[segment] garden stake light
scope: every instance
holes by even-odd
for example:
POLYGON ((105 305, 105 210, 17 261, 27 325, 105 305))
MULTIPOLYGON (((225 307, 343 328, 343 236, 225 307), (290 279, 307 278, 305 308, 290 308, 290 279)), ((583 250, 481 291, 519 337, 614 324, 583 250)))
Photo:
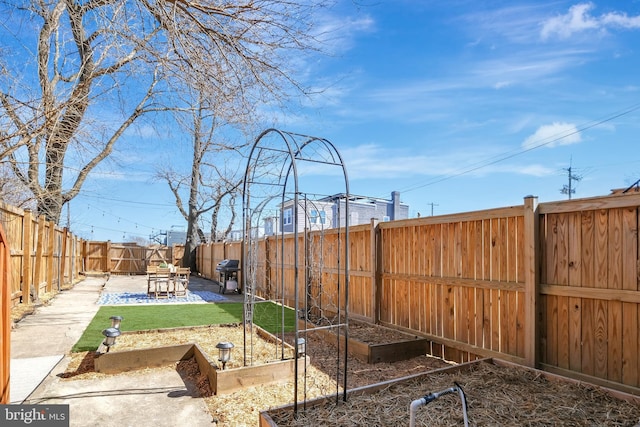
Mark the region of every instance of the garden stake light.
POLYGON ((297 341, 296 345, 297 355, 298 358, 304 356, 306 352, 306 342, 304 338, 298 338, 297 341))
POLYGON ((216 348, 220 349, 219 350, 219 360, 222 364, 222 368, 224 371, 226 363, 231 359, 231 351, 233 347, 234 349, 234 344, 230 342, 221 342, 216 345, 216 348))
POLYGON ((110 317, 111 323, 111 328, 114 328, 120 330, 120 325, 123 319, 123 317, 121 316, 112 316, 110 317))
POLYGON ((105 337, 105 341, 103 343, 107 348, 107 352, 109 352, 111 346, 115 345, 116 337, 120 336, 121 333, 119 329, 115 328, 108 328, 104 330, 103 329, 102 333, 105 337))

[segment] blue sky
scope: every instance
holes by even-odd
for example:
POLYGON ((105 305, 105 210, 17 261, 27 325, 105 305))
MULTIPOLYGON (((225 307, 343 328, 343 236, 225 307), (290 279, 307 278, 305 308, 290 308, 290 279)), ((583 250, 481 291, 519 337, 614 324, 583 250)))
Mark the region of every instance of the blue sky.
MULTIPOLYGON (((332 34, 326 45, 332 54, 299 64, 306 84, 324 90, 278 117, 275 127, 329 139, 344 158, 353 194, 387 198, 393 190, 401 191, 401 200, 410 206, 410 217, 447 214, 522 204, 524 195, 537 195, 540 202, 567 199, 560 191, 568 182, 568 167, 581 180, 573 182, 575 199, 609 194, 611 189, 627 187, 640 178, 640 157, 637 153, 640 127, 640 1, 448 1, 346 1, 317 19, 332 34)), ((156 145, 155 136, 141 127, 135 135, 130 134, 121 142, 114 158, 88 181, 82 194, 70 204, 70 225, 75 233, 87 239, 121 241, 132 236, 146 237, 160 230, 186 227, 165 184, 152 180, 157 161, 139 148, 155 151, 178 163, 189 158, 172 152, 169 144, 156 145)), ((317 177, 313 191, 331 194, 344 191, 341 183, 331 177, 317 177)))

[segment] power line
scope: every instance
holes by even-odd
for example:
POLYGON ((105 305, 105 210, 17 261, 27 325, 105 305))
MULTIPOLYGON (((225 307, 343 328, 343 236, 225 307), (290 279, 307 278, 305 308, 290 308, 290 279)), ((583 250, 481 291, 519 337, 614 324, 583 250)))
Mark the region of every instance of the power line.
POLYGON ((457 177, 464 175, 515 157, 542 147, 562 140, 613 120, 631 113, 640 109, 640 103, 636 103, 625 109, 615 112, 610 115, 598 120, 588 122, 573 131, 558 135, 554 135, 544 139, 537 143, 532 144, 526 148, 508 151, 504 153, 472 164, 469 168, 463 169, 457 172, 437 177, 423 184, 409 186, 399 190, 402 192, 408 192, 432 185, 457 177))
POLYGON ((93 198, 103 200, 113 201, 123 203, 147 206, 170 207, 175 207, 175 204, 167 203, 163 203, 143 202, 139 201, 127 200, 112 198, 97 195, 95 196, 86 194, 82 194, 81 197, 93 198))

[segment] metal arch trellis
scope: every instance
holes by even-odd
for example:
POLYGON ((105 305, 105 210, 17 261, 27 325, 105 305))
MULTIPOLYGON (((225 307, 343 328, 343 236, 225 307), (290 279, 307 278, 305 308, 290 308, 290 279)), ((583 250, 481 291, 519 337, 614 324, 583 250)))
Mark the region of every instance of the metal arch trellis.
MULTIPOLYGON (((349 190, 347 171, 341 156, 335 146, 327 139, 273 129, 264 130, 256 139, 248 157, 243 184, 243 227, 242 290, 244 294, 244 360, 245 366, 252 361, 253 337, 253 325, 255 310, 261 302, 281 303, 281 340, 285 343, 285 306, 293 288, 293 302, 295 313, 307 320, 310 313, 318 313, 325 323, 308 329, 307 322, 294 321, 295 331, 294 345, 304 339, 306 343, 305 355, 313 356, 313 350, 308 341, 308 333, 329 329, 336 335, 336 376, 335 389, 336 401, 342 396, 342 400, 347 400, 347 367, 349 271, 349 190), (344 179, 344 190, 339 192, 345 194, 344 213, 339 211, 331 220, 338 231, 336 242, 337 268, 332 268, 337 291, 328 304, 324 299, 322 283, 324 279, 322 272, 313 279, 319 282, 314 295, 310 292, 311 275, 315 269, 322 269, 322 259, 314 264, 315 254, 311 249, 310 238, 309 206, 319 206, 321 202, 314 201, 300 189, 300 173, 338 167, 344 179), (267 287, 272 277, 261 277, 258 266, 260 234, 260 229, 266 219, 271 219, 275 229, 273 233, 277 248, 272 256, 276 264, 275 275, 275 288, 267 287), (291 231, 288 235, 293 236, 293 254, 285 253, 284 218, 278 216, 287 202, 292 204, 291 231), (293 265, 293 276, 285 274, 285 260, 287 266, 293 265), (300 298, 302 278, 304 281, 304 301, 300 298), (331 307, 331 315, 325 315, 324 304, 331 307), (304 256, 300 256, 300 237, 302 237, 304 256), (304 220, 301 234, 301 207, 304 220), (342 394, 340 389, 340 376, 343 380, 342 394), (342 334, 345 344, 340 345, 342 334)), ((307 401, 307 363, 301 375, 299 363, 295 363, 294 398, 294 411, 297 412, 301 376, 304 386, 302 395, 307 401)), ((285 358, 284 344, 280 349, 280 358, 285 358)), ((316 233, 320 239, 324 239, 324 233, 316 233)), ((299 356, 297 348, 295 357, 299 356)))

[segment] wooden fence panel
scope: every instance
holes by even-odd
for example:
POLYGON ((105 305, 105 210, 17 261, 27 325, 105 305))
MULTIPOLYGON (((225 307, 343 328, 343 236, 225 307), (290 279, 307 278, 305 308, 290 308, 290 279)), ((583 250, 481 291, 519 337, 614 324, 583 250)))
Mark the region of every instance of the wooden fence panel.
POLYGON ((7 239, 6 243, 10 256, 10 270, 14 273, 11 277, 10 296, 12 301, 19 301, 21 294, 21 277, 23 257, 23 231, 24 211, 4 203, 0 202, 0 223, 4 228, 7 239))
MULTIPOLYGON (((637 332, 640 325, 639 250, 638 233, 640 194, 537 204, 525 201, 526 205, 460 214, 381 223, 367 227, 353 227, 349 237, 349 310, 350 314, 425 336, 433 341, 430 352, 460 361, 493 356, 533 366, 539 361, 543 368, 576 377, 626 387, 640 387, 640 337, 637 332)), ((299 264, 298 279, 300 295, 305 295, 308 286, 315 304, 335 311, 345 298, 338 290, 341 250, 338 230, 303 234, 296 243, 292 236, 271 237, 259 243, 258 274, 268 295, 284 294, 284 303, 293 307, 296 244, 299 264)), ((224 254, 211 257, 216 261, 229 257, 230 249, 223 247, 224 254)))
POLYGON ((64 248, 66 253, 70 253, 82 246, 83 261, 84 267, 72 265, 70 257, 61 254, 66 261, 62 264, 63 272, 67 278, 72 267, 77 270, 75 274, 82 270, 88 272, 101 272, 115 274, 145 274, 147 266, 156 266, 163 263, 179 265, 184 253, 184 245, 175 245, 171 247, 161 246, 152 246, 146 247, 131 243, 124 244, 120 243, 89 241, 75 243, 70 239, 66 239, 68 243, 64 248))
POLYGON ((80 251, 73 252, 70 245, 67 249, 64 242, 68 245, 80 240, 67 231, 59 228, 52 222, 48 221, 42 216, 37 217, 29 210, 20 209, 0 202, 0 223, 5 230, 10 259, 9 264, 12 272, 11 279, 10 294, 12 305, 23 303, 28 304, 39 298, 46 292, 57 292, 64 283, 68 283, 83 270, 82 259, 80 251))
MULTIPOLYGON (((146 263, 145 261, 147 249, 136 244, 116 244, 114 243, 109 246, 108 263, 109 261, 109 272, 113 274, 144 274, 146 271, 146 263)), ((169 264, 173 261, 172 257, 169 257, 169 264)))
POLYGON ((269 261, 271 254, 271 241, 265 238, 259 241, 256 248, 257 254, 255 254, 256 258, 255 285, 255 294, 265 298, 265 299, 272 300, 277 298, 272 287, 272 283, 270 279, 270 270, 271 266, 269 261))
POLYGON ((197 269, 200 275, 207 278, 212 279, 214 270, 213 263, 213 243, 208 243, 199 245, 196 250, 197 256, 197 269))
MULTIPOLYGON (((213 242, 198 246, 196 250, 197 267, 199 274, 203 277, 213 280, 218 281, 220 277, 216 270, 217 264, 226 259, 236 259, 240 261, 240 268, 242 268, 242 243, 236 241, 232 242, 213 242)), ((242 271, 237 272, 239 280, 242 280, 242 271)))
POLYGON ((11 309, 12 305, 11 296, 12 291, 10 247, 6 237, 2 223, 0 223, 0 390, 0 404, 10 404, 10 393, 11 326, 11 309))
POLYGON ((640 387, 638 352, 640 348, 638 331, 640 295, 638 281, 638 210, 640 198, 636 195, 588 199, 562 203, 542 204, 540 212, 546 224, 546 241, 543 241, 542 255, 546 261, 541 272, 541 300, 546 308, 542 321, 547 351, 540 356, 544 368, 566 374, 581 375, 590 379, 601 379, 603 384, 618 384, 631 387, 640 387))
POLYGON ((498 354, 519 361, 524 357, 525 346, 524 329, 524 217, 522 208, 516 207, 473 214, 453 215, 446 218, 424 218, 379 224, 381 240, 382 273, 380 305, 380 322, 386 325, 423 333, 448 345, 444 356, 459 361, 465 361, 476 356, 470 353, 486 349, 485 355, 498 354))
POLYGON ((50 227, 47 234, 46 267, 47 274, 46 278, 47 286, 47 292, 51 292, 59 289, 58 282, 59 279, 54 270, 54 262, 56 255, 56 241, 58 236, 57 232, 58 230, 54 227, 50 227))
POLYGON ((149 246, 144 248, 144 258, 143 258, 145 266, 157 266, 164 263, 168 264, 172 262, 172 256, 169 252, 169 248, 165 246, 157 245, 149 246))

